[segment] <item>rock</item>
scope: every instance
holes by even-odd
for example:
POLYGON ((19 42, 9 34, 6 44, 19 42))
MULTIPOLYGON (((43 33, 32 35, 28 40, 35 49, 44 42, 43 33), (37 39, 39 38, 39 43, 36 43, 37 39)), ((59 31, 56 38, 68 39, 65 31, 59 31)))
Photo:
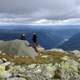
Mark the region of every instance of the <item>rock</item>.
POLYGON ((37 49, 39 52, 43 52, 45 49, 42 47, 37 47, 37 49))
POLYGON ((74 53, 77 57, 80 57, 80 51, 79 50, 75 50, 70 52, 74 53))
POLYGON ((48 58, 48 55, 43 55, 40 57, 44 58, 48 58))
POLYGON ((6 62, 1 64, 2 65, 6 66, 5 67, 10 65, 12 63, 10 62, 6 62))
POLYGON ((79 63, 74 60, 70 59, 65 62, 63 62, 61 63, 61 67, 66 70, 72 70, 76 72, 78 72, 78 69, 79 63))
POLYGON ((35 68, 36 64, 32 64, 27 67, 29 68, 35 68))
POLYGON ((41 68, 37 69, 33 72, 36 73, 41 73, 43 71, 40 69, 41 68))
POLYGON ((61 69, 59 69, 55 70, 54 80, 55 79, 62 79, 62 73, 61 69))
POLYGON ((1 60, 0 58, 0 64, 4 63, 3 62, 2 58, 1 60))
POLYGON ((47 50, 47 51, 51 51, 51 52, 55 51, 56 52, 62 52, 62 53, 66 52, 62 49, 58 49, 54 48, 54 49, 47 50))
POLYGON ((54 69, 53 64, 48 64, 46 68, 47 68, 46 72, 47 70, 46 75, 50 78, 52 78, 54 74, 54 70, 53 67, 54 69))
POLYGON ((3 58, 2 57, 3 62, 7 62, 7 59, 3 58))
POLYGON ((5 73, 5 65, 0 65, 0 73, 1 75, 4 71, 5 73))
POLYGON ((4 55, 8 54, 9 56, 9 54, 21 56, 29 56, 33 58, 34 58, 38 55, 36 51, 31 47, 29 45, 28 41, 20 40, 13 40, 9 41, 0 41, 0 51, 3 51, 2 55, 6 56, 4 55))
POLYGON ((9 78, 6 80, 27 80, 24 78, 14 77, 13 78, 9 78))
POLYGON ((0 51, 0 55, 2 52, 3 51, 0 51))
POLYGON ((65 56, 61 58, 63 61, 66 61, 70 58, 67 56, 65 56))
POLYGON ((0 76, 3 78, 8 78, 12 76, 12 74, 7 71, 5 71, 1 73, 0 76))

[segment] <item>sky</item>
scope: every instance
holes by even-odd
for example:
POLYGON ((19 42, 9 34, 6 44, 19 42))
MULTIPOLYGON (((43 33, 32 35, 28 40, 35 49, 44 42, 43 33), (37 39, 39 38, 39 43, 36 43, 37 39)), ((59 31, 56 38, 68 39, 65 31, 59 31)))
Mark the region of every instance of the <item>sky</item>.
POLYGON ((53 19, 55 20, 60 19, 58 20, 63 19, 76 18, 80 18, 80 0, 0 0, 0 17, 3 16, 1 17, 5 16, 2 14, 5 14, 7 16, 11 16, 13 15, 19 17, 24 17, 34 19, 53 19))

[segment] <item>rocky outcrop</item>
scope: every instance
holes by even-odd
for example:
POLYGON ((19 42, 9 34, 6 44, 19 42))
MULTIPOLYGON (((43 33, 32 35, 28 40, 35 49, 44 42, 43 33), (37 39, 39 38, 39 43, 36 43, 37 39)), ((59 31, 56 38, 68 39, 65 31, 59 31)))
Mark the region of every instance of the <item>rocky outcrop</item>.
POLYGON ((0 54, 0 80, 80 80, 80 59, 79 55, 80 51, 76 50, 68 52, 61 49, 56 49, 46 50, 39 48, 39 53, 37 54, 32 47, 29 46, 28 42, 19 40, 15 40, 11 41, 0 41, 0 51, 1 49, 0 54), (9 58, 12 57, 8 54, 14 54, 14 58, 9 58), (35 59, 32 58, 36 57, 35 58, 35 59), (18 61, 19 63, 16 62, 18 61), (6 59, 5 57, 6 55, 6 59), (32 57, 29 57, 30 56, 32 57))
MULTIPOLYGON (((22 65, 16 64, 13 62, 6 60, 7 59, 1 59, 0 62, 1 62, 0 65, 0 77, 1 77, 0 79, 5 80, 5 79, 8 80, 80 80, 80 63, 76 60, 75 59, 70 57, 71 56, 65 55, 67 56, 63 55, 64 56, 59 58, 62 60, 58 63, 56 59, 55 62, 55 63, 50 62, 48 63, 38 64, 40 63, 36 64, 38 63, 26 64, 22 65), (7 67, 8 65, 8 69, 7 67), (5 60, 5 63, 4 61, 5 60)), ((42 55, 42 57, 46 59, 46 63, 47 61, 47 59, 45 58, 48 58, 49 55, 46 55, 47 57, 43 57, 42 55)), ((48 59, 50 59, 55 57, 52 57, 48 59)))
POLYGON ((0 51, 4 52, 3 53, 16 55, 21 56, 29 56, 35 58, 33 57, 37 56, 37 54, 33 48, 28 45, 30 44, 26 41, 20 40, 13 40, 11 41, 0 41, 0 51))

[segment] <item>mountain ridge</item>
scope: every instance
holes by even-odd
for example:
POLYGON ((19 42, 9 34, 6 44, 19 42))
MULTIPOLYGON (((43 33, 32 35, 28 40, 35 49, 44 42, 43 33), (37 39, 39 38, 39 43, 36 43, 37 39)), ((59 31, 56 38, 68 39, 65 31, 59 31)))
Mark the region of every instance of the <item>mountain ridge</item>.
POLYGON ((59 46, 59 48, 63 48, 65 50, 78 50, 79 49, 80 51, 80 32, 78 33, 77 33, 71 37, 68 41, 64 42, 63 44, 59 46))

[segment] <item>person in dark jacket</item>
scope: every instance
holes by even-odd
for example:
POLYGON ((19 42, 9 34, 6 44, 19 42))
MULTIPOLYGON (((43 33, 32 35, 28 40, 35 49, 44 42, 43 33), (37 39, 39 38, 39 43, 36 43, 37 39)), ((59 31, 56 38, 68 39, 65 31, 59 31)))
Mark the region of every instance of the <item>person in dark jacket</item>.
POLYGON ((36 33, 32 33, 32 41, 35 43, 37 43, 37 34, 36 33))
POLYGON ((37 45, 37 34, 36 33, 32 33, 32 42, 35 43, 36 47, 37 45))
POLYGON ((37 39, 37 35, 34 31, 32 34, 32 46, 35 50, 36 52, 37 50, 37 45, 38 47, 37 39))
POLYGON ((22 33, 20 37, 20 40, 26 40, 26 36, 25 33, 22 33))

